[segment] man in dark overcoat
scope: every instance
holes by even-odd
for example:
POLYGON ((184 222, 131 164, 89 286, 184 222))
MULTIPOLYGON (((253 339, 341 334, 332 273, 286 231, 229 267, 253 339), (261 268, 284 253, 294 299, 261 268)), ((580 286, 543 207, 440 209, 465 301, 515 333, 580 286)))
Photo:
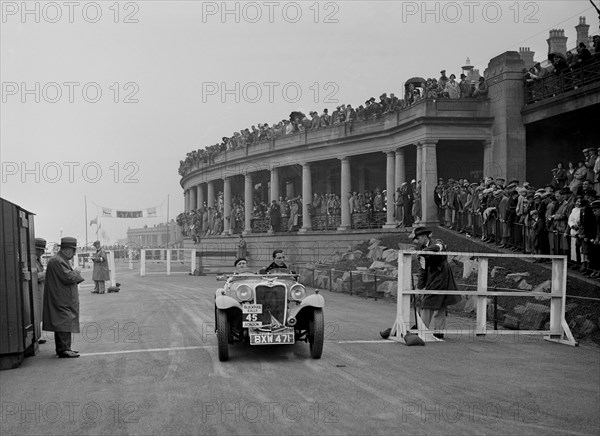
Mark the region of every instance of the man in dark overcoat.
MULTIPOLYGON (((42 261, 42 257, 45 253, 47 241, 42 238, 35 238, 36 260, 37 275, 38 289, 38 297, 40 313, 42 313, 43 309, 43 298, 45 278, 45 274, 44 267, 42 261)), ((46 340, 42 338, 41 331, 41 323, 36 323, 35 327, 36 335, 39 344, 42 344, 46 342, 46 340)))
MULTIPOLYGON (((456 290, 458 289, 451 269, 447 260, 447 256, 433 255, 418 255, 419 269, 417 288, 425 290, 456 290)), ((446 295, 432 294, 430 295, 425 295, 423 299, 421 317, 427 327, 438 331, 446 329, 447 307, 461 301, 460 295, 446 295)), ((417 227, 410 236, 416 249, 421 251, 438 252, 447 250, 444 244, 440 239, 433 240, 430 238, 432 231, 424 227, 417 227)), ((444 336, 440 333, 436 333, 435 336, 439 338, 444 336)))
POLYGON ((90 293, 99 294, 104 294, 106 289, 105 285, 105 281, 110 280, 110 276, 107 256, 101 245, 100 241, 96 240, 93 244, 97 251, 90 257, 93 263, 93 269, 92 278, 95 284, 94 290, 90 293))
POLYGON ((73 269, 69 261, 75 256, 77 241, 72 237, 65 237, 61 239, 59 252, 49 260, 46 271, 44 295, 43 330, 54 332, 56 353, 61 358, 74 358, 79 357, 79 352, 71 350, 72 333, 80 333, 79 316, 79 303, 78 284, 84 280, 78 269, 73 269))

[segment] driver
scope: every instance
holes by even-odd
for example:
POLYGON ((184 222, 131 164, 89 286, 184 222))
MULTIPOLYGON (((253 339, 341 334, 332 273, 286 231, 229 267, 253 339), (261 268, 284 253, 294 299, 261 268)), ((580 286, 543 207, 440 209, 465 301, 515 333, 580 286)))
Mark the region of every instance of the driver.
POLYGON ((269 273, 270 270, 277 269, 286 269, 288 268, 286 264, 285 263, 285 256, 284 251, 280 249, 277 249, 272 252, 273 261, 269 266, 265 268, 265 273, 269 273))
POLYGON ((234 274, 239 274, 237 273, 245 272, 249 270, 247 259, 245 257, 241 257, 236 259, 234 263, 234 267, 235 269, 234 274))

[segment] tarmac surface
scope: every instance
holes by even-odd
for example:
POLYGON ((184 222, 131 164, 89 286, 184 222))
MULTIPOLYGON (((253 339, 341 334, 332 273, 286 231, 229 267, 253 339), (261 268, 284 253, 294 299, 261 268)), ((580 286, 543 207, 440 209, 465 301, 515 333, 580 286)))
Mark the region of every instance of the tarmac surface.
MULTIPOLYGON (((55 356, 53 334, 45 331, 46 344, 40 345, 40 354, 26 359, 19 368, 0 372, 1 434, 145 435, 232 434, 491 434, 596 435, 600 433, 600 349, 592 344, 575 347, 547 342, 540 338, 520 335, 447 337, 445 341, 415 348, 380 338, 379 331, 393 324, 396 304, 323 291, 325 302, 326 339, 322 359, 310 359, 308 344, 251 347, 239 344, 230 347, 230 361, 218 361, 213 316, 214 290, 222 285, 213 276, 163 275, 139 276, 139 272, 118 264, 117 279, 122 284, 120 293, 94 295, 90 271, 85 271, 80 291, 82 333, 76 334, 73 346, 82 356, 76 359, 59 359, 55 356)), ((469 320, 451 319, 449 323, 463 323, 469 320)))

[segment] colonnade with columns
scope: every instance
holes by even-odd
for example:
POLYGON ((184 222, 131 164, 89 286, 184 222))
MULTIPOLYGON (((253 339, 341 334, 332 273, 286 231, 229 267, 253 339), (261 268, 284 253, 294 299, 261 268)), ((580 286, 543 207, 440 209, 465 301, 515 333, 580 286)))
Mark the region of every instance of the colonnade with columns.
MULTIPOLYGON (((434 200, 434 191, 437 184, 437 140, 425 140, 416 144, 416 179, 421 181, 421 196, 422 216, 421 223, 425 225, 436 224, 438 215, 434 200)), ((384 152, 386 157, 386 176, 385 180, 387 193, 387 214, 384 228, 396 228, 394 197, 396 190, 406 179, 406 145, 384 152)), ((340 166, 340 179, 341 223, 337 230, 343 231, 351 229, 351 214, 348 195, 352 190, 352 175, 350 161, 353 156, 344 156, 338 158, 340 166)), ((185 211, 189 212, 200 207, 206 202, 208 207, 214 207, 216 179, 189 187, 184 191, 185 211)), ((312 230, 312 224, 309 212, 309 206, 312 201, 312 169, 317 162, 309 162, 305 161, 300 163, 302 170, 302 226, 298 232, 307 232, 312 230)), ((244 202, 251 207, 245 207, 245 228, 244 233, 251 233, 251 226, 253 195, 253 181, 254 173, 249 172, 244 175, 244 202)), ((270 167, 270 176, 269 203, 280 198, 280 191, 281 167, 270 167)), ((229 216, 231 212, 232 194, 232 176, 222 178, 224 209, 224 215, 229 216)), ((224 234, 230 234, 230 220, 224 219, 224 234)))

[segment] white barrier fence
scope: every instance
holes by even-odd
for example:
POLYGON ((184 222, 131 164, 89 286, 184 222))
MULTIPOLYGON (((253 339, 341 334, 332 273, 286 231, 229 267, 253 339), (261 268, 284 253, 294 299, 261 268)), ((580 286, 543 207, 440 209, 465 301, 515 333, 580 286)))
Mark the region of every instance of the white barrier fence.
POLYGON ((152 274, 164 274, 169 275, 177 273, 184 274, 193 274, 197 266, 196 253, 197 249, 142 249, 140 253, 140 276, 152 274))
POLYGON ((566 256, 536 255, 519 255, 488 253, 431 252, 415 251, 400 251, 398 258, 398 290, 396 319, 390 334, 390 339, 404 342, 404 335, 408 332, 417 333, 423 339, 433 341, 438 340, 432 337, 432 333, 481 335, 485 335, 489 332, 495 334, 504 334, 543 335, 546 340, 574 346, 578 345, 571 332, 565 318, 566 298, 567 263, 566 256), (427 295, 442 294, 473 296, 476 300, 476 325, 474 330, 452 329, 441 331, 430 330, 424 327, 414 330, 410 330, 410 299, 411 295, 427 295), (412 258, 417 255, 466 256, 478 260, 477 291, 454 290, 414 290, 412 284, 412 258), (551 268, 552 273, 550 293, 527 291, 490 291, 488 285, 488 264, 490 258, 541 258, 550 259, 552 263, 551 268), (550 299, 550 315, 549 330, 503 330, 487 329, 487 298, 495 296, 526 297, 542 297, 550 299))
MULTIPOLYGON (((114 287, 116 284, 115 261, 113 251, 107 250, 104 252, 106 253, 109 271, 110 282, 110 286, 114 287)), ((79 255, 76 252, 73 259, 74 266, 79 267, 80 263, 79 255)), ((93 266, 90 262, 90 267, 94 267, 93 266)))

